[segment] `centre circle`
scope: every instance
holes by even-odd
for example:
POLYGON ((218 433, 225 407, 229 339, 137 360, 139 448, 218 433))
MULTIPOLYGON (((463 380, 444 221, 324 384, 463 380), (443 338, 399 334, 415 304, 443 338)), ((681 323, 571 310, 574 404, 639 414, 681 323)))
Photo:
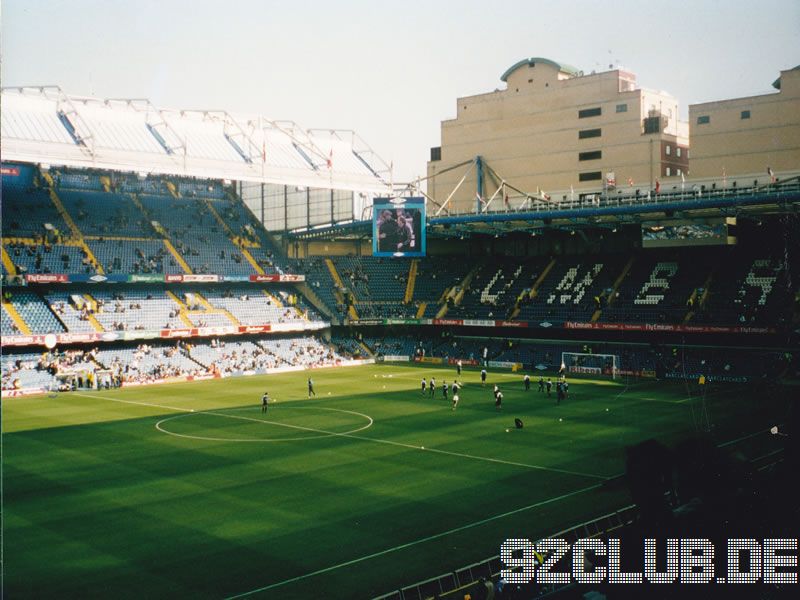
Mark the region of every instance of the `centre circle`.
POLYGON ((266 419, 250 417, 211 410, 188 412, 165 418, 156 423, 155 428, 162 433, 175 437, 205 441, 214 441, 244 443, 265 443, 295 441, 303 441, 331 437, 352 435, 368 428, 373 425, 373 419, 368 415, 354 411, 326 407, 310 406, 292 406, 284 403, 280 408, 281 413, 287 409, 296 410, 328 411, 356 416, 367 423, 344 432, 328 431, 324 429, 294 425, 266 419), (299 437, 277 438, 249 438, 219 437, 196 435, 181 433, 168 429, 164 424, 181 419, 199 415, 208 416, 246 421, 304 431, 316 434, 299 437))

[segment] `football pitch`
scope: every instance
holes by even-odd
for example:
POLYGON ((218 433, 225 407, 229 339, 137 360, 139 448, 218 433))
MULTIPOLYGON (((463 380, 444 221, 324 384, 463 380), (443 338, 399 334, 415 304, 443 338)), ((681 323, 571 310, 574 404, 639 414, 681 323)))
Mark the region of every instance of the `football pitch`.
POLYGON ((521 373, 490 372, 487 387, 481 387, 478 370, 465 370, 457 411, 437 390, 435 398, 420 393, 420 378, 435 375, 438 383, 454 380, 454 369, 387 364, 157 386, 3 400, 3 544, 4 590, 8 598, 238 598, 369 598, 497 554, 502 540, 511 537, 537 538, 629 504, 626 486, 605 481, 624 472, 624 447, 653 437, 669 445, 712 421, 718 442, 746 437, 770 427, 763 404, 741 388, 711 388, 705 402, 707 419, 683 383, 571 379, 568 401, 560 405, 535 389, 524 392, 521 373), (504 394, 502 410, 496 411, 490 387, 498 382, 504 394), (265 389, 275 401, 264 415, 259 402, 265 389), (306 377, 314 378, 316 397, 307 398, 306 377), (515 417, 525 422, 522 430, 514 427, 515 417))

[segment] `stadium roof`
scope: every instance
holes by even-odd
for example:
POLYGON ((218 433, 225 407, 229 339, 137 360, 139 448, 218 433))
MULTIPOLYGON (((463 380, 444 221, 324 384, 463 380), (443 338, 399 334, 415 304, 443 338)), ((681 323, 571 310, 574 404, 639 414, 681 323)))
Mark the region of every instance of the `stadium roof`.
POLYGON ((577 76, 581 75, 581 71, 574 67, 548 59, 540 57, 531 57, 533 58, 524 59, 519 61, 506 70, 501 77, 502 82, 507 82, 508 77, 517 69, 523 66, 530 66, 539 63, 548 65, 554 67, 560 71, 573 76, 577 76))
POLYGON ((2 93, 2 127, 0 133, 3 160, 125 171, 339 189, 370 193, 385 193, 389 187, 389 166, 353 130, 304 130, 292 121, 274 121, 259 115, 233 115, 223 110, 198 110, 158 108, 146 99, 103 99, 69 96, 57 86, 3 88, 2 93))

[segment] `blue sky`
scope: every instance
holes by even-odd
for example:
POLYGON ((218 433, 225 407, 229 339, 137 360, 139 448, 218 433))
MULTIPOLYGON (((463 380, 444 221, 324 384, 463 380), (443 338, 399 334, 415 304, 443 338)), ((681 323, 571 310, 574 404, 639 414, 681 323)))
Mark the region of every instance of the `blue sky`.
POLYGON ((587 72, 618 64, 637 74, 640 86, 664 90, 679 98, 684 116, 690 103, 765 93, 781 70, 800 65, 800 3, 795 0, 764 0, 757 2, 706 0, 661 2, 511 1, 493 3, 465 0, 384 2, 372 1, 307 2, 174 0, 2 0, 2 86, 57 84, 70 94, 149 99, 157 105, 180 108, 223 109, 233 112, 260 113, 269 118, 294 120, 304 127, 355 129, 387 162, 394 161, 396 182, 424 174, 429 148, 440 143, 440 122, 455 116, 456 98, 501 88, 500 75, 517 60, 538 55, 567 63, 587 72))

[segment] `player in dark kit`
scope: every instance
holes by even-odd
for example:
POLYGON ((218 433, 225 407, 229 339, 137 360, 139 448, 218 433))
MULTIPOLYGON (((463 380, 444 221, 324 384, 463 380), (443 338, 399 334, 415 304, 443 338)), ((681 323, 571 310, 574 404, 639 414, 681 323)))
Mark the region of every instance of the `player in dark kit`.
POLYGON ((459 359, 456 364, 457 368, 457 374, 459 377, 462 373, 462 361, 459 359))
POLYGON ((481 378, 482 386, 485 385, 487 374, 486 369, 482 369, 480 374, 481 378))
POLYGON ((550 378, 548 378, 546 384, 546 390, 548 397, 551 395, 552 382, 550 378))
POLYGON ((266 413, 268 408, 269 396, 268 392, 265 391, 262 397, 262 413, 266 413))
POLYGON ((501 407, 503 395, 502 392, 498 391, 495 396, 495 404, 496 410, 501 410, 501 407))
POLYGON ((442 389, 443 397, 446 401, 448 398, 448 393, 449 389, 448 385, 445 380, 442 389))
POLYGON ((309 376, 308 381, 308 395, 309 399, 312 395, 316 396, 313 386, 313 381, 309 376))
POLYGON ((530 389, 530 378, 528 374, 525 374, 524 379, 524 387, 525 391, 529 391, 530 389))
POLYGON ((557 392, 557 404, 560 404, 563 399, 565 399, 564 384, 564 383, 559 381, 556 386, 557 392))
POLYGON ((538 381, 538 391, 543 393, 545 384, 544 379, 541 375, 538 381))

